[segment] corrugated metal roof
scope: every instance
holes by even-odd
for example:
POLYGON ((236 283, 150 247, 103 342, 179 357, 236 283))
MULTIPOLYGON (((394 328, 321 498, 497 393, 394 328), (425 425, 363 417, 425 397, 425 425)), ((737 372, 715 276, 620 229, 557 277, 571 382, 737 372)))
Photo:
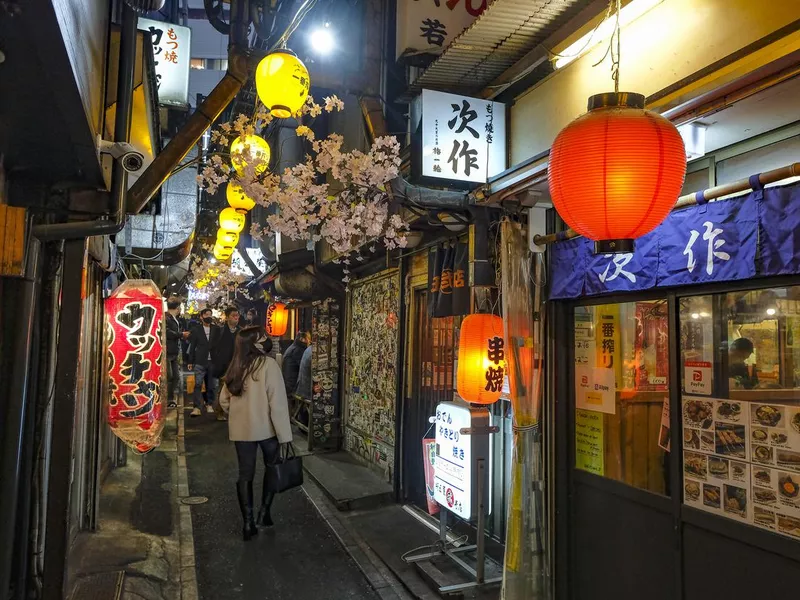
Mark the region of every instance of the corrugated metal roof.
POLYGON ((494 0, 477 20, 456 38, 451 44, 409 87, 407 95, 411 96, 418 93, 424 88, 468 94, 481 90, 553 33, 588 4, 589 0, 494 0))

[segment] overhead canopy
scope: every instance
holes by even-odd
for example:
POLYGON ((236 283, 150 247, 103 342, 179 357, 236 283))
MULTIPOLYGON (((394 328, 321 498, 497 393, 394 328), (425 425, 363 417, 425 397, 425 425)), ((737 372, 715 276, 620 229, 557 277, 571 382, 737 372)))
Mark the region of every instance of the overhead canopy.
POLYGON ((457 37, 447 49, 410 85, 407 96, 413 96, 425 88, 469 95, 480 91, 566 23, 588 4, 588 0, 494 0, 473 24, 457 37))

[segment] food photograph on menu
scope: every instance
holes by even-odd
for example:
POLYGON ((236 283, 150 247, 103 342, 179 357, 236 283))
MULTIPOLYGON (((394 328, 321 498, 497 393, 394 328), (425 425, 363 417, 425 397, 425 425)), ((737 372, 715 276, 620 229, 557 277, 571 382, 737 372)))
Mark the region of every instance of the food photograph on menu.
POLYGON ((748 402, 703 397, 686 396, 682 399, 684 503, 729 518, 746 522, 780 534, 800 539, 800 407, 787 406, 777 402, 748 402))

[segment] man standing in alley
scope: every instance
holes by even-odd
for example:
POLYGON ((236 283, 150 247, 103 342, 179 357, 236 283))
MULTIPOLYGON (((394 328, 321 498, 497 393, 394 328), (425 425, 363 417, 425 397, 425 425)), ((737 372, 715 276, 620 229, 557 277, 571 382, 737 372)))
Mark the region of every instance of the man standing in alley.
MULTIPOLYGON (((213 328, 211 332, 211 347, 212 363, 211 376, 217 381, 224 376, 233 357, 236 334, 239 330, 240 314, 236 306, 229 306, 224 311, 225 321, 221 326, 213 328)), ((216 402, 214 406, 217 416, 217 420, 222 421, 227 420, 224 413, 216 402)))
POLYGON ((295 391, 294 398, 297 404, 291 414, 296 415, 297 420, 304 425, 308 427, 309 419, 309 408, 313 392, 312 373, 313 344, 309 344, 302 356, 299 369, 299 374, 297 386, 295 391))
POLYGON ((202 386, 205 381, 206 388, 206 412, 211 413, 215 412, 213 407, 215 398, 215 379, 212 374, 211 351, 211 337, 213 318, 211 308, 205 308, 200 311, 200 323, 191 329, 189 337, 190 346, 189 351, 189 369, 193 371, 195 380, 193 400, 194 407, 191 413, 192 418, 202 414, 203 402, 202 386))
POLYGON ((176 395, 181 388, 181 381, 178 357, 181 353, 181 349, 182 341, 188 337, 188 332, 184 331, 180 322, 181 302, 179 298, 175 296, 171 296, 167 302, 166 330, 167 346, 168 390, 168 408, 173 408, 177 407, 176 395))
POLYGON ((283 357, 282 370, 287 396, 289 398, 293 398, 296 390, 302 356, 311 341, 309 332, 301 331, 296 336, 295 340, 286 351, 283 357))

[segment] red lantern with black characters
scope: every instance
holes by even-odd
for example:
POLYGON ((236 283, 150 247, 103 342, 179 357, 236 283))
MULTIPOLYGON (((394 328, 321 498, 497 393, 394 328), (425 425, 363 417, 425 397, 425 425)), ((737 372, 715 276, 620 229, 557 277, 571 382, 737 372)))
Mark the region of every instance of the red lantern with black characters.
POLYGON ((587 112, 560 131, 551 148, 549 168, 549 187, 554 206, 565 222, 579 234, 595 242, 595 253, 620 253, 633 251, 634 240, 652 231, 666 218, 680 195, 686 171, 686 157, 683 141, 675 126, 662 116, 644 109, 646 99, 640 94, 615 92, 591 96, 587 112))
POLYGON ((165 378, 165 340, 163 299, 158 288, 152 280, 127 280, 113 292, 105 302, 106 336, 109 375, 108 398, 108 422, 113 432, 129 446, 139 453, 148 453, 160 444, 165 419, 162 391, 165 378))
POLYGON ((506 370, 505 349, 502 318, 492 314, 474 314, 466 317, 461 324, 459 343, 457 377, 457 391, 465 401, 476 404, 492 404, 500 398, 505 380, 506 370))
POLYGON ((266 330, 269 335, 273 337, 281 337, 287 332, 289 316, 288 310, 285 304, 278 302, 270 305, 267 310, 266 315, 266 330))

